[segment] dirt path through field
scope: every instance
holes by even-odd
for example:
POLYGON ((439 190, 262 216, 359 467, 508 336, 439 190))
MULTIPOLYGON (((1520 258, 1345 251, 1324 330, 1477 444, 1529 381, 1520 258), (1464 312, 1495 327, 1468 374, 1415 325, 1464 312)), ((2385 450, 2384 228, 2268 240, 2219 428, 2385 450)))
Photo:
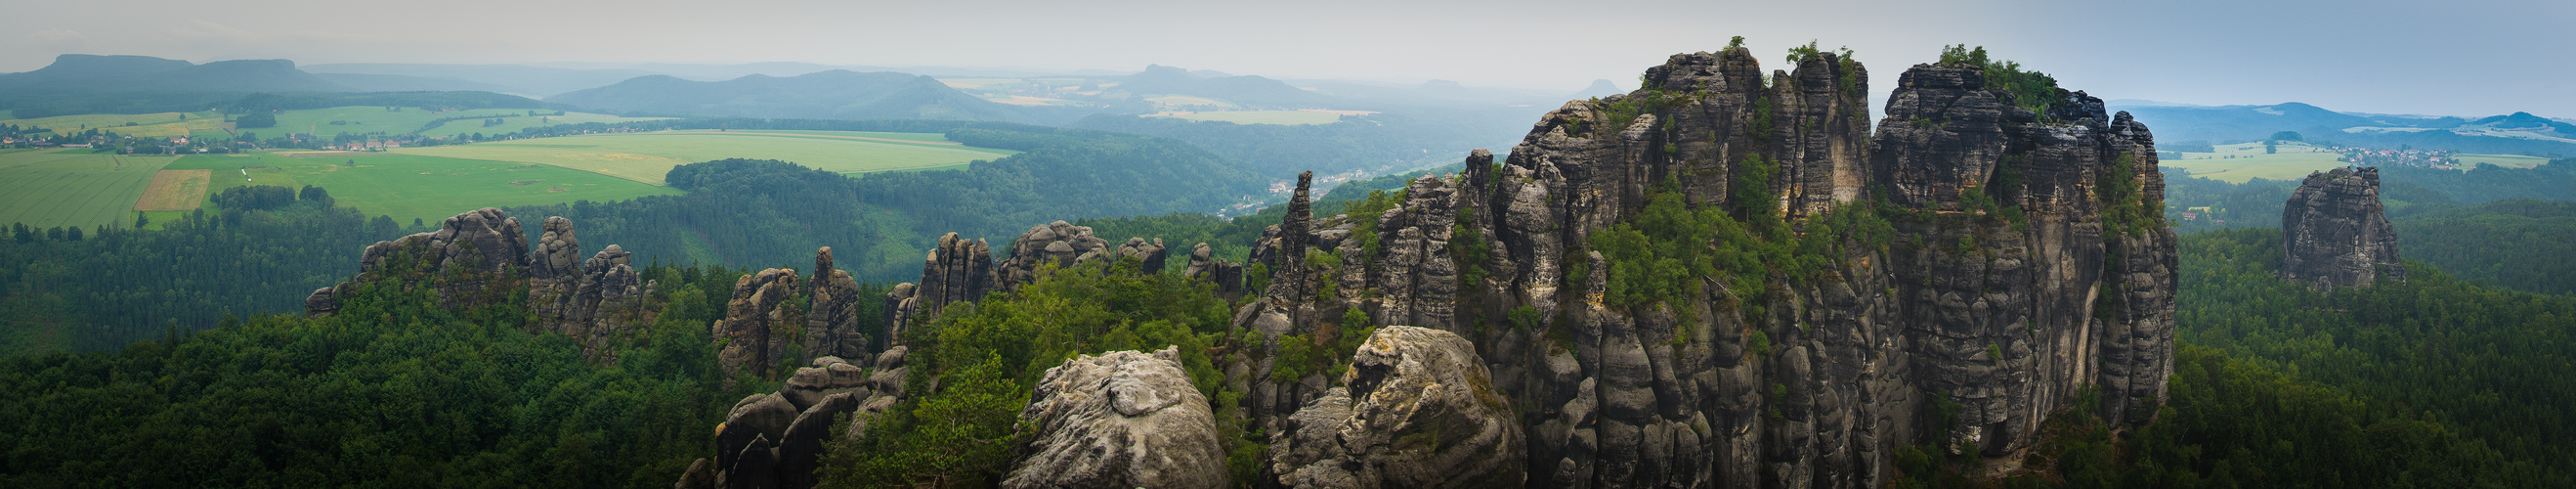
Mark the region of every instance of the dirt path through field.
POLYGON ((198 209, 206 196, 212 170, 199 169, 194 170, 164 170, 157 172, 134 206, 136 211, 180 211, 198 209))
POLYGON ((747 135, 800 137, 835 139, 845 139, 946 146, 966 146, 962 143, 956 142, 941 142, 869 137, 789 133, 735 131, 674 131, 674 133, 687 134, 724 134, 747 135))

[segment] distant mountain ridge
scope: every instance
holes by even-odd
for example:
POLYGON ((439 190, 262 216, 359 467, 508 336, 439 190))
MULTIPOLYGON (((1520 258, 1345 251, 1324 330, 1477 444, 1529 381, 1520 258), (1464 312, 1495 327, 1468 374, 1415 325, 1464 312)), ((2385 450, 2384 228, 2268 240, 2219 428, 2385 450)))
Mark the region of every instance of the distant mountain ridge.
POLYGON ((928 76, 888 72, 861 73, 844 70, 832 70, 790 77, 751 75, 719 82, 699 82, 666 75, 642 76, 604 87, 573 91, 547 98, 548 102, 625 112, 771 118, 972 120, 1029 123, 1062 122, 1053 107, 1019 107, 995 103, 960 92, 928 76))
POLYGON ((0 74, 0 88, 13 91, 55 93, 90 93, 120 91, 286 92, 349 91, 347 87, 296 69, 294 62, 284 59, 215 61, 203 64, 147 56, 64 54, 48 67, 28 72, 0 74))
POLYGON ((2109 104, 2113 109, 2127 111, 2141 121, 2154 125, 2159 141, 2201 141, 2219 143, 2262 140, 2279 131, 2296 131, 2308 140, 2377 147, 2411 146, 2423 149, 2444 149, 2467 152, 2548 155, 2576 155, 2576 124, 2523 112, 2473 119, 2458 117, 2431 117, 2340 112, 2298 102, 2265 105, 2199 106, 2123 99, 2109 104))

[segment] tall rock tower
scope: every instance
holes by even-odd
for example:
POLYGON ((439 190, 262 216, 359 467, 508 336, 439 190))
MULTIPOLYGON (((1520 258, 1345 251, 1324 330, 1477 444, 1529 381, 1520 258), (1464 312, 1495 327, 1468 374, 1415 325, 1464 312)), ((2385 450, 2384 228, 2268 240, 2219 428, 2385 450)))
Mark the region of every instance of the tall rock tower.
POLYGON ((2281 228, 2284 234, 2283 277, 2288 280, 2313 284, 2319 287, 2367 287, 2382 279, 2404 282, 2404 272, 2394 231, 2380 202, 2377 168, 2340 168, 2309 175, 2286 203, 2281 228))

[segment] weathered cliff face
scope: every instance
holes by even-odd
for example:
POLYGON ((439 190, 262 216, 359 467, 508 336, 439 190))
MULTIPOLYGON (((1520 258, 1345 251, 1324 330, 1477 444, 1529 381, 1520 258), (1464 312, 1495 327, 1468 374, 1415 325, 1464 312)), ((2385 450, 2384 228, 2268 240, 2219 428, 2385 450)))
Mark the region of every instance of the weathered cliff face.
POLYGON ((2281 229, 2284 234, 2283 279, 2310 284, 2323 288, 2340 287, 2367 287, 2384 280, 2399 282, 2406 280, 2395 235, 2379 199, 2377 168, 2341 168, 2309 174, 2286 202, 2281 229))
MULTIPOLYGON (((1883 484, 1893 447, 1924 443, 2000 456, 2031 446, 2041 420, 2098 391, 2103 417, 2128 422, 2153 411, 2171 367, 2174 236, 2159 221, 2161 182, 2148 129, 2083 94, 2056 92, 2044 114, 1985 84, 1980 67, 1919 65, 1906 73, 1875 136, 1868 131, 1860 65, 1825 52, 1766 84, 1750 54, 1739 51, 1678 55, 1648 72, 1646 89, 1623 96, 1571 103, 1545 117, 1502 166, 1480 150, 1457 178, 1416 180, 1399 205, 1374 219, 1305 216, 1304 182, 1286 220, 1265 233, 1253 256, 1272 273, 1262 296, 1237 311, 1236 328, 1258 331, 1269 349, 1284 335, 1331 334, 1355 310, 1372 326, 1416 325, 1451 331, 1470 340, 1524 429, 1528 485, 1555 487, 1675 485, 1862 487, 1883 484), (1784 218, 1790 235, 1833 233, 1753 283, 1700 276, 1699 295, 1643 306, 1608 301, 1613 263, 1592 247, 1592 235, 1636 218, 1659 187, 1679 192, 1692 206, 1720 208, 1748 224, 1784 218), (1884 237, 1862 237, 1877 210, 1890 214, 1884 237), (1887 204, 1871 204, 1869 181, 1887 204)), ((1336 383, 1319 375, 1273 383, 1276 359, 1253 355, 1227 368, 1257 426, 1284 437, 1312 405, 1330 404, 1336 383)), ((1274 468, 1272 476, 1287 484, 1296 469, 1274 468)))

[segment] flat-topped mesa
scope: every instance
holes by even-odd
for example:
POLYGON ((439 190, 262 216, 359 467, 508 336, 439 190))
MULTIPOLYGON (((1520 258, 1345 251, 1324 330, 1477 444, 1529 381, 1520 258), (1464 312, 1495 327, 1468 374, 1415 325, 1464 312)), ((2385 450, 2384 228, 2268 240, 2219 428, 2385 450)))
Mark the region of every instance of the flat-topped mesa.
POLYGON ((2284 252, 2281 274, 2285 280, 2311 284, 2321 288, 2346 287, 2367 287, 2383 281, 2404 282, 2405 277, 2395 233, 2380 202, 2378 168, 2341 168, 2309 174, 2286 202, 2282 224, 2284 252))

